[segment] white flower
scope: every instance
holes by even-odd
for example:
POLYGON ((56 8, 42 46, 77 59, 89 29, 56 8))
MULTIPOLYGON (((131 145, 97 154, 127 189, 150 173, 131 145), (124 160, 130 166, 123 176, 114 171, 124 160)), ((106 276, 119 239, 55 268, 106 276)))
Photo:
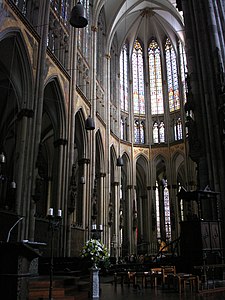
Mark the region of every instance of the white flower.
POLYGON ((100 241, 92 239, 91 239, 87 241, 86 242, 84 246, 81 251, 81 257, 85 257, 88 258, 96 263, 100 262, 101 260, 104 261, 109 257, 109 254, 106 248, 100 241))

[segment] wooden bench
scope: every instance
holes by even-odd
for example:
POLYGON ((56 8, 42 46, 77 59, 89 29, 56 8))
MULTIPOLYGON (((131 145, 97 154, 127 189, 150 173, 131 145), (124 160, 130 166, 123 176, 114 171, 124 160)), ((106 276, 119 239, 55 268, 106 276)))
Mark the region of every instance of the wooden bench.
POLYGON ((179 273, 174 276, 175 282, 175 286, 178 290, 179 293, 185 292, 187 284, 189 284, 191 292, 192 291, 198 292, 199 290, 199 277, 195 275, 191 274, 181 273, 179 273))

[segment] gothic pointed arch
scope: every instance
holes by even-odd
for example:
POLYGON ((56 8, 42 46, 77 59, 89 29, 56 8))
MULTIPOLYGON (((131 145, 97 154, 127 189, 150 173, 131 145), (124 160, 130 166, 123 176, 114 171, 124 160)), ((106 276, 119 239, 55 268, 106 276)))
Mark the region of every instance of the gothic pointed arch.
MULTIPOLYGON (((111 238, 111 240, 115 240, 116 234, 116 221, 117 215, 116 208, 117 202, 116 198, 117 196, 116 189, 116 185, 118 182, 117 168, 116 164, 117 160, 117 155, 116 150, 113 144, 112 144, 110 148, 110 189, 108 213, 108 224, 110 228, 111 238)), ((113 245, 112 243, 110 251, 112 256, 115 256, 115 250, 113 245)))
POLYGON ((95 156, 94 158, 95 162, 95 166, 94 183, 92 197, 92 222, 96 224, 100 224, 101 220, 102 217, 100 213, 97 213, 102 211, 104 203, 103 204, 104 200, 101 191, 102 191, 104 186, 103 179, 105 176, 105 167, 104 154, 104 150, 102 138, 100 130, 98 130, 95 135, 95 156))
POLYGON ((123 161, 123 165, 121 168, 120 190, 119 209, 119 221, 120 231, 122 239, 121 246, 121 253, 123 257, 127 255, 128 255, 130 247, 131 242, 130 238, 131 222, 131 216, 132 212, 131 205, 132 200, 131 199, 132 182, 131 177, 132 179, 131 172, 131 161, 129 156, 125 151, 122 156, 123 161))
POLYGON ((49 117, 51 121, 54 131, 54 137, 56 140, 62 137, 62 136, 66 136, 66 126, 65 117, 66 119, 65 110, 65 105, 63 99, 63 93, 57 77, 51 77, 53 78, 49 78, 45 86, 44 95, 44 103, 43 112, 48 114, 49 117))
POLYGON ((137 245, 139 253, 144 250, 143 248, 143 244, 147 239, 147 232, 148 228, 147 224, 149 221, 148 213, 147 196, 147 174, 148 164, 147 160, 143 154, 139 155, 136 161, 136 205, 135 203, 137 220, 136 222, 137 230, 137 245))
POLYGON ((44 90, 43 109, 42 115, 41 132, 38 155, 36 161, 37 177, 36 175, 35 193, 34 197, 36 204, 36 212, 37 216, 43 217, 46 215, 48 206, 56 208, 58 204, 58 200, 61 185, 59 185, 58 180, 59 175, 62 171, 62 167, 60 161, 61 154, 64 148, 67 144, 66 135, 65 108, 63 100, 63 95, 57 78, 50 78, 47 83, 44 90))
POLYGON ((179 179, 183 181, 181 182, 184 183, 187 181, 187 175, 185 169, 184 160, 184 156, 182 152, 176 151, 173 156, 171 161, 172 165, 172 169, 173 171, 171 174, 172 179, 172 183, 176 183, 177 185, 177 179, 179 174, 179 179))
POLYGON ((85 185, 88 179, 86 169, 86 165, 89 164, 89 160, 87 156, 88 149, 87 148, 88 146, 87 133, 85 129, 85 120, 84 113, 82 109, 81 109, 76 112, 75 117, 75 127, 73 143, 73 161, 72 170, 69 188, 68 210, 72 215, 72 224, 74 228, 79 228, 83 227, 84 223, 84 193, 85 185))
POLYGON ((82 108, 81 108, 76 112, 75 117, 75 138, 74 136, 75 142, 75 147, 78 143, 82 146, 79 147, 79 149, 83 150, 79 152, 79 159, 86 158, 88 158, 89 147, 87 130, 85 128, 85 114, 82 108))
POLYGON ((146 183, 147 173, 147 168, 148 164, 147 160, 143 155, 139 155, 137 159, 136 160, 136 185, 138 189, 139 187, 141 192, 142 191, 146 190, 147 182, 146 183))
POLYGON ((98 159, 97 164, 98 166, 99 164, 99 169, 96 171, 100 173, 101 172, 105 172, 105 166, 104 149, 103 145, 102 136, 100 131, 99 129, 96 133, 96 150, 97 156, 96 154, 96 159, 98 159))
POLYGON ((1 57, 0 59, 1 65, 0 71, 1 70, 5 71, 15 90, 18 98, 18 102, 20 109, 27 107, 31 107, 32 103, 30 102, 33 98, 33 77, 32 73, 31 60, 27 46, 24 38, 20 30, 18 31, 4 31, 0 33, 0 43, 2 51, 0 49, 1 57), (8 51, 4 51, 5 48, 8 51))
POLYGON ((114 145, 111 145, 110 150, 110 168, 111 172, 110 174, 111 178, 111 182, 114 182, 115 181, 116 173, 116 164, 117 156, 116 151, 114 145))
POLYGON ((3 31, 0 35, 0 92, 1 96, 0 107, 0 152, 4 154, 6 160, 5 161, 3 174, 5 178, 0 187, 0 207, 6 210, 14 211, 18 214, 22 214, 23 206, 21 202, 22 197, 27 198, 25 195, 27 186, 27 177, 23 177, 23 172, 26 167, 26 159, 29 155, 30 143, 25 147, 31 128, 31 126, 27 126, 24 132, 21 131, 23 120, 31 120, 34 112, 30 109, 32 104, 33 78, 27 47, 20 31, 3 31), (20 180, 24 179, 24 187, 19 191, 15 188, 11 189, 13 181, 16 187, 18 180, 20 180))

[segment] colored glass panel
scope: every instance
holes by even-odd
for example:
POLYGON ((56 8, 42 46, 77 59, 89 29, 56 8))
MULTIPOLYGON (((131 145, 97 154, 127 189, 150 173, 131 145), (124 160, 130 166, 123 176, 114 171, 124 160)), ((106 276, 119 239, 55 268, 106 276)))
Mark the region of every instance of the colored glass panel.
POLYGON ((121 52, 120 59, 120 97, 121 109, 125 111, 128 111, 128 53, 127 46, 125 43, 121 52))
POLYGON ((175 52, 173 48, 169 39, 167 39, 166 42, 165 46, 166 60, 167 80, 168 86, 168 90, 169 108, 170 112, 180 109, 180 103, 179 88, 178 75, 176 57, 175 52))
POLYGON ((142 48, 139 42, 136 40, 134 45, 132 57, 133 78, 133 101, 134 113, 141 114, 145 114, 145 109, 144 88, 144 80, 143 59, 143 53, 142 48))
POLYGON ((151 107, 151 113, 154 115, 158 114, 162 114, 164 113, 163 100, 162 81, 161 64, 161 59, 159 46, 155 40, 152 40, 150 44, 149 43, 148 53, 149 69, 150 85, 151 107))

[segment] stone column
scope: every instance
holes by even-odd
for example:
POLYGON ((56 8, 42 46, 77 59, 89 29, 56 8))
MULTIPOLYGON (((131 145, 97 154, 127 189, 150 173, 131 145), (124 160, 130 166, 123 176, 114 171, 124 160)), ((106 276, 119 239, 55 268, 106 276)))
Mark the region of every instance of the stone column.
MULTIPOLYGON (((27 132, 30 125, 30 119, 33 118, 34 113, 32 110, 24 109, 19 112, 19 113, 17 117, 20 123, 20 129, 21 127, 20 134, 18 144, 19 144, 20 154, 20 158, 19 163, 20 164, 15 167, 18 169, 17 178, 15 178, 15 180, 17 184, 17 191, 16 208, 16 212, 18 215, 27 216, 27 218, 29 218, 30 212, 30 208, 31 202, 29 196, 26 201, 22 201, 21 196, 23 195, 27 195, 27 190, 28 188, 25 184, 24 191, 22 187, 23 187, 22 183, 24 179, 24 174, 27 174, 29 171, 29 165, 25 171, 24 168, 26 158, 25 155, 29 155, 26 151, 27 132)), ((28 236, 29 224, 30 223, 26 222, 26 229, 24 225, 25 222, 22 223, 22 228, 20 232, 20 235, 19 240, 25 239, 23 238, 27 236, 28 236)))
MULTIPOLYGON (((62 209, 64 206, 64 200, 63 196, 64 182, 62 179, 64 173, 63 170, 63 166, 65 155, 64 146, 66 146, 68 142, 64 139, 60 139, 54 142, 54 146, 59 148, 58 155, 58 176, 57 180, 58 180, 56 195, 57 195, 56 200, 56 212, 58 209, 62 209)), ((62 255, 61 251, 65 247, 61 247, 63 246, 63 226, 59 232, 58 241, 58 255, 62 255)), ((64 210, 63 212, 64 216, 67 216, 67 213, 66 215, 64 210)))
POLYGON ((114 215, 115 213, 114 220, 114 232, 116 239, 116 249, 115 253, 116 255, 116 259, 118 259, 118 253, 119 237, 119 204, 118 206, 119 200, 119 182, 114 182, 115 196, 115 200, 114 215))
POLYGON ((100 284, 99 281, 99 269, 94 267, 93 266, 90 270, 90 298, 93 299, 99 299, 100 284))
MULTIPOLYGON (((44 83, 46 72, 46 56, 48 33, 49 24, 50 6, 50 0, 47 1, 42 1, 40 7, 41 11, 40 24, 45 24, 42 26, 38 26, 38 29, 40 37, 40 42, 38 51, 37 66, 36 78, 34 100, 34 126, 32 134, 31 143, 31 148, 30 152, 33 155, 31 159, 30 170, 31 175, 30 177, 29 188, 31 192, 35 185, 35 167, 38 154, 40 140, 41 136, 42 120, 43 107, 44 91, 44 83)), ((35 220, 34 216, 35 212, 35 206, 33 202, 31 202, 30 212, 29 227, 29 234, 28 239, 33 241, 35 229, 35 220)))
POLYGON ((126 213, 127 218, 126 222, 128 235, 128 242, 129 246, 128 251, 129 249, 129 254, 133 253, 132 252, 132 232, 133 228, 132 219, 132 185, 128 185, 127 188, 127 193, 128 197, 127 201, 128 205, 128 211, 126 213))

